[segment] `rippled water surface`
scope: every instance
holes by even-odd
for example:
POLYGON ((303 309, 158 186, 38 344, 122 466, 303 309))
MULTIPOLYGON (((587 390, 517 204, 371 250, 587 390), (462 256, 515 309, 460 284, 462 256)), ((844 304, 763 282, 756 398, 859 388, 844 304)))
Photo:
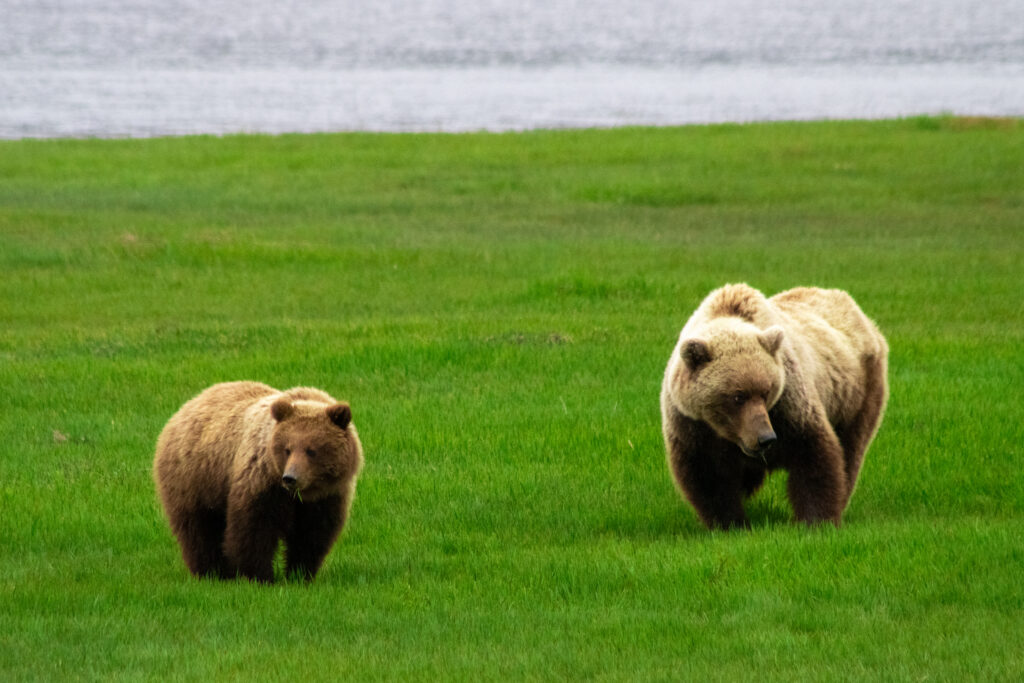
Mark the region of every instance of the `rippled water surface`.
POLYGON ((945 112, 981 115, 1024 115, 1024 0, 886 0, 658 0, 566 2, 557 0, 384 2, 265 0, 0 0, 0 137, 130 136, 247 131, 404 130, 461 130, 826 118, 871 118, 945 112))

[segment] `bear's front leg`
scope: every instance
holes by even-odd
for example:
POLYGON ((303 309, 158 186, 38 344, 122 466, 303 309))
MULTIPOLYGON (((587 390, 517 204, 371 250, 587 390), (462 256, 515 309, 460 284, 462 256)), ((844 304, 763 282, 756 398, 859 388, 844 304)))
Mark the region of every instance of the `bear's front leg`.
POLYGON ((703 524, 710 529, 748 528, 750 525, 743 506, 745 492, 742 469, 737 461, 736 448, 713 434, 706 426, 677 413, 673 417, 673 428, 666 431, 666 442, 669 465, 679 489, 694 508, 703 524))
POLYGON ((265 583, 273 583, 273 559, 280 539, 281 510, 272 493, 263 494, 251 500, 233 490, 229 496, 226 528, 224 540, 224 554, 236 574, 265 583))
POLYGON ((344 524, 346 509, 345 501, 341 495, 333 495, 318 501, 298 504, 295 509, 294 523, 291 531, 286 537, 286 573, 290 576, 298 576, 306 580, 312 580, 319 570, 327 554, 337 538, 344 524))
POLYGON ((847 485, 841 444, 832 429, 826 424, 797 439, 795 445, 788 448, 790 452, 788 467, 789 475, 787 487, 790 500, 797 520, 809 524, 830 521, 838 528, 847 496, 847 485))
POLYGON ((749 528, 750 524, 743 505, 744 493, 742 477, 738 470, 729 467, 718 459, 737 457, 724 448, 716 448, 708 444, 697 457, 687 462, 682 462, 678 475, 681 480, 684 493, 695 509, 702 522, 710 529, 720 529, 749 528))

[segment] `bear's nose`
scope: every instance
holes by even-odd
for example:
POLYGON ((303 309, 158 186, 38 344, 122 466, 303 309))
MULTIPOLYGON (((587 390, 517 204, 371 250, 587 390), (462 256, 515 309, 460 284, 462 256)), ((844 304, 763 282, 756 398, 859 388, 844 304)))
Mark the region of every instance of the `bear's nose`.
POLYGON ((763 434, 758 437, 758 446, 760 450, 767 450, 777 439, 777 435, 773 432, 768 432, 770 433, 763 434))
POLYGON ((296 483, 296 478, 291 474, 285 474, 282 478, 282 482, 284 486, 290 489, 294 487, 296 483))

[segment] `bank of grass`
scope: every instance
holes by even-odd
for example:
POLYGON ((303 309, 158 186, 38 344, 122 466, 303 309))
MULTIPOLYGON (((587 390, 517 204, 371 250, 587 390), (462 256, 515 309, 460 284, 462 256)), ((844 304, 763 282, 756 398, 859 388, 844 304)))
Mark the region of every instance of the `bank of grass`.
POLYGON ((1024 407, 1024 124, 1012 120, 924 118, 890 122, 855 122, 460 135, 338 135, 0 143, 0 382, 6 404, 0 415, 0 679, 36 679, 639 679, 1020 679, 1024 672, 1024 475, 1024 407), (751 505, 752 532, 710 535, 676 494, 663 461, 657 398, 662 369, 682 324, 707 290, 728 281, 746 281, 770 293, 803 283, 848 289, 887 335, 892 349, 890 406, 841 530, 794 527, 779 474, 751 505), (350 524, 315 583, 266 586, 191 580, 157 507, 149 472, 155 435, 180 404, 210 383, 244 378, 285 386, 313 384, 351 401, 368 457, 350 524))

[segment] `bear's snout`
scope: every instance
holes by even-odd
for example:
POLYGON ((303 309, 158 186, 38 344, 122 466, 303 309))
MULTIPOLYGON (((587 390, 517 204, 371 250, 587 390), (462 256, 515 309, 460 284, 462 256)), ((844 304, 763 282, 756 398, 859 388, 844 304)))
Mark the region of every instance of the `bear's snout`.
POLYGON ((739 438, 737 442, 746 455, 753 457, 763 457, 764 453, 778 440, 772 425, 765 405, 762 399, 748 401, 743 407, 739 432, 739 438))
POLYGON ((297 495, 301 491, 305 495, 305 487, 309 482, 302 469, 294 463, 290 462, 286 468, 281 478, 281 484, 286 491, 293 495, 297 495))
POLYGON ((769 429, 769 430, 758 435, 758 449, 763 452, 772 446, 777 441, 777 436, 774 431, 769 429))
POLYGON ((756 442, 741 441, 739 445, 745 454, 750 457, 763 458, 765 454, 777 440, 777 436, 770 426, 765 431, 759 432, 756 437, 756 442))

